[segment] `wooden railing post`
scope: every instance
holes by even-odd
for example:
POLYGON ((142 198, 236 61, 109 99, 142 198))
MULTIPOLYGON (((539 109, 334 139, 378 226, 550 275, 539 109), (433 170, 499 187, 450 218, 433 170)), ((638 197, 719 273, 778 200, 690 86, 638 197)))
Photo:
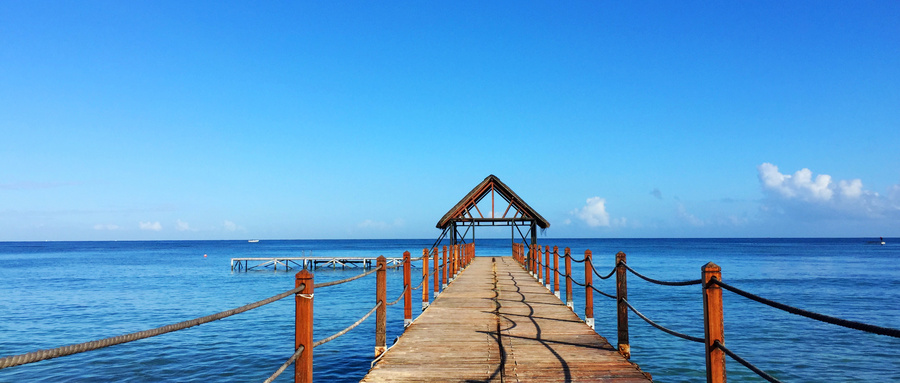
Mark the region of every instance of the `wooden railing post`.
POLYGON ((566 306, 574 311, 573 293, 572 280, 571 259, 570 248, 566 247, 564 250, 565 266, 566 288, 566 306))
POLYGON ((313 312, 314 274, 305 269, 303 269, 295 275, 295 288, 304 286, 303 290, 295 295, 295 351, 302 346, 304 348, 301 354, 295 362, 294 379, 295 383, 301 383, 312 382, 313 360, 313 312))
POLYGON ((558 246, 553 246, 553 267, 555 271, 553 277, 554 295, 558 298, 560 298, 559 283, 559 273, 558 250, 558 246))
POLYGON ((403 254, 403 259, 404 295, 404 328, 408 327, 412 323, 411 284, 411 255, 409 251, 405 251, 403 254))
POLYGON ((545 264, 544 281, 545 287, 549 290, 551 290, 550 269, 550 247, 546 244, 544 249, 545 259, 545 264))
POLYGON ((429 306, 429 296, 428 292, 429 288, 429 251, 427 248, 423 248, 422 254, 423 252, 422 279, 422 312, 429 306))
POLYGON ((593 302, 592 276, 593 274, 591 268, 592 267, 591 258, 592 254, 590 250, 585 250, 585 259, 584 263, 585 267, 585 292, 586 296, 585 305, 585 323, 592 329, 594 329, 593 302))
POLYGON ((627 298, 627 269, 625 268, 626 260, 626 253, 620 252, 615 255, 616 269, 616 283, 617 305, 617 318, 618 350, 626 359, 630 359, 630 349, 628 323, 628 308, 626 304, 627 298))
POLYGON ((433 252, 433 262, 434 266, 433 273, 434 273, 433 280, 433 298, 437 298, 440 292, 440 278, 439 257, 439 253, 437 248, 434 248, 432 254, 433 252))
POLYGON ((533 244, 529 244, 528 249, 527 258, 526 260, 528 265, 527 269, 532 277, 536 277, 536 274, 534 268, 534 246, 533 244))
POLYGON ((382 255, 377 258, 376 287, 376 303, 381 303, 376 312, 376 325, 375 323, 376 334, 375 357, 379 356, 386 351, 386 263, 386 258, 382 255))
POLYGON ((721 268, 711 261, 702 267, 704 322, 704 328, 706 352, 706 374, 708 383, 726 383, 725 352, 714 345, 716 341, 724 345, 724 323, 721 286, 708 283, 712 279, 721 280, 721 268))
POLYGON ((542 260, 543 256, 542 249, 540 245, 536 245, 536 260, 537 278, 539 283, 543 284, 543 268, 541 264, 542 263, 544 262, 542 260))
POLYGON ((442 289, 446 289, 448 282, 448 249, 446 245, 443 248, 443 254, 442 277, 442 289))

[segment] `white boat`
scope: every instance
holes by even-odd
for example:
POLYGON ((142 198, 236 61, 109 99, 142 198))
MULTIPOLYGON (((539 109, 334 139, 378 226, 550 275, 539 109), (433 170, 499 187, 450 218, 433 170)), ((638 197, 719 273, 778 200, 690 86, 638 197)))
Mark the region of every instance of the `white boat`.
POLYGON ((260 241, 258 239, 254 239, 252 240, 248 240, 249 243, 256 243, 260 241))

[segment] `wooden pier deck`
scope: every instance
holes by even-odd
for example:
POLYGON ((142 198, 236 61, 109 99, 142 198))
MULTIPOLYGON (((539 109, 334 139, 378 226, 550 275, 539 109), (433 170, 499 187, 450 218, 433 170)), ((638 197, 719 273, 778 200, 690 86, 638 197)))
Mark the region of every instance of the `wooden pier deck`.
POLYGON ((602 337, 584 323, 555 296, 526 272, 510 257, 479 257, 409 326, 399 340, 365 376, 361 382, 635 382, 649 382, 651 377, 622 356, 602 337))

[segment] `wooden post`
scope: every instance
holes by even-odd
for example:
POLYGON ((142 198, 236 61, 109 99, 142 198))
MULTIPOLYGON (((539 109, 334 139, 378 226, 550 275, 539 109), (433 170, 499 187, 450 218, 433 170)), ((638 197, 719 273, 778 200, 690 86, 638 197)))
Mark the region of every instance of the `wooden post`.
POLYGON ((592 254, 590 250, 585 250, 585 259, 584 263, 585 267, 585 292, 586 296, 585 317, 585 322, 590 328, 594 329, 593 302, 592 276, 593 274, 591 268, 592 267, 591 258, 592 254))
POLYGON ((440 271, 438 261, 439 263, 439 253, 437 248, 434 248, 432 254, 433 252, 433 261, 434 265, 433 274, 434 272, 433 281, 433 293, 434 297, 432 298, 437 298, 440 292, 440 271))
POLYGON ((545 264, 544 281, 545 287, 549 290, 551 289, 550 274, 550 248, 547 244, 544 249, 545 259, 545 264))
POLYGON ((706 351, 706 374, 708 383, 726 383, 725 356, 724 351, 714 346, 715 341, 724 344, 724 323, 721 286, 709 284, 710 279, 721 280, 721 268, 711 261, 702 267, 704 319, 704 327, 706 351))
POLYGON ((376 287, 376 302, 381 304, 376 311, 376 334, 375 357, 379 356, 386 351, 386 263, 386 258, 382 255, 377 258, 376 287))
POLYGON ((558 269, 559 271, 558 252, 558 246, 554 246, 553 251, 553 266, 555 270, 553 280, 554 291, 554 295, 558 298, 560 298, 559 283, 558 279, 559 275, 558 269))
POLYGON ((565 266, 566 288, 566 306, 574 311, 573 293, 572 280, 571 259, 570 248, 566 247, 564 250, 565 266))
POLYGON ((536 245, 536 260, 537 278, 539 283, 543 284, 543 268, 541 264, 542 263, 544 262, 542 260, 543 256, 542 249, 540 245, 536 245))
POLYGON ((412 323, 411 294, 411 256, 408 250, 403 253, 403 265, 404 288, 403 287, 404 295, 404 328, 408 327, 412 323))
POLYGON ((295 294, 295 351, 302 346, 304 348, 301 354, 295 362, 294 379, 295 383, 305 382, 312 382, 313 360, 313 309, 314 275, 306 269, 299 271, 295 276, 295 288, 304 286, 300 293, 295 294))
POLYGON ((626 253, 620 252, 615 255, 616 269, 616 283, 617 305, 617 318, 618 350, 626 359, 630 359, 630 348, 628 324, 628 308, 626 304, 627 296, 627 269, 625 268, 626 260, 626 253))
POLYGON ((443 246, 443 254, 442 277, 442 288, 445 290, 448 284, 448 250, 447 245, 443 246))
POLYGON ((427 248, 423 248, 423 258, 422 272, 423 276, 422 281, 422 312, 429 306, 429 298, 428 294, 429 286, 429 251, 427 248))

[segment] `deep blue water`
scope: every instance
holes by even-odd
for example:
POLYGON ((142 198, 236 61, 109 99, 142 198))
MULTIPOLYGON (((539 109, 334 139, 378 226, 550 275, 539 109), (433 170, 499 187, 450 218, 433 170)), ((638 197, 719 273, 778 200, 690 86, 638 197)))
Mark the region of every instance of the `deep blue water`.
MULTIPOLYGON (((400 256, 405 249, 417 257, 430 240, 329 240, 263 241, 253 244, 241 241, 55 242, 0 242, 0 357, 93 340, 153 328, 230 309, 292 289, 295 274, 281 271, 230 272, 230 257, 314 254, 319 257, 336 254, 400 256)), ((724 282, 784 303, 820 313, 897 329, 900 324, 900 239, 888 239, 885 246, 868 243, 867 239, 545 239, 539 243, 571 248, 575 258, 591 248, 596 266, 603 274, 612 269, 615 252, 625 251, 631 268, 656 279, 683 280, 700 278, 700 267, 711 260, 722 267, 724 282)), ((47 381, 95 382, 222 381, 263 381, 293 352, 293 298, 289 298, 258 309, 186 330, 99 350, 0 370, 0 382, 47 381)), ((868 334, 794 316, 724 292, 726 343, 730 349, 784 381, 900 382, 900 339, 868 334)), ((650 327, 634 314, 630 317, 631 358, 659 382, 693 382, 705 380, 703 346, 676 338, 650 327)), ((702 302, 699 286, 663 288, 629 275, 629 301, 642 312, 662 325, 702 338, 702 302)), ((368 370, 374 351, 374 317, 352 332, 314 350, 314 377, 320 381, 358 381, 368 370)), ((315 292, 315 339, 321 339, 351 324, 374 305, 374 276, 315 292)), ((615 302, 595 296, 596 330, 615 344, 615 302)), ((509 240, 478 239, 478 256, 505 256, 511 253, 509 240)), ((402 304, 388 310, 388 340, 402 333, 402 304)), ((727 361, 729 381, 762 381, 735 361, 727 361)), ((359 269, 316 271, 316 282, 340 279, 360 273, 359 269)), ((388 298, 392 300, 401 292, 402 274, 394 269, 388 273, 388 298)), ((584 316, 584 290, 575 288, 575 310, 584 316)), ((614 293, 614 281, 594 281, 601 290, 614 293)), ((290 369, 278 381, 291 382, 290 369)), ((575 277, 583 280, 583 269, 575 277)))

